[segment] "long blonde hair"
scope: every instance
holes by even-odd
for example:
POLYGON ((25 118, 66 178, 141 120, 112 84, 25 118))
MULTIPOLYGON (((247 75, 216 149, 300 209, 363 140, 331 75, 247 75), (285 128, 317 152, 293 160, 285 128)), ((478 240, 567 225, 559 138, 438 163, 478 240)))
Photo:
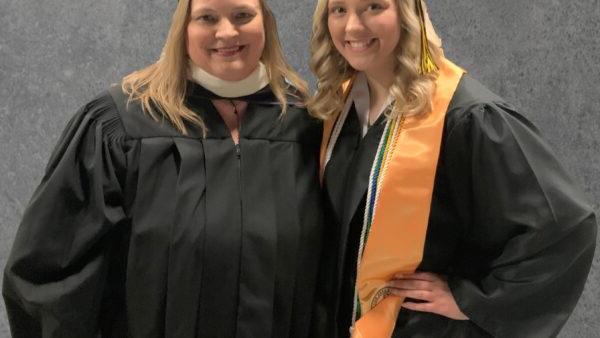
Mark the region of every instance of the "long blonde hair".
MULTIPOLYGON (((435 87, 435 81, 438 75, 437 71, 426 74, 420 72, 421 35, 420 20, 417 14, 414 0, 394 0, 398 13, 401 32, 399 41, 395 51, 397 63, 394 71, 395 79, 389 90, 395 99, 394 107, 386 113, 390 119, 403 114, 410 115, 416 115, 425 113, 431 110, 432 104, 431 100, 435 87)), ((317 90, 314 96, 309 99, 307 105, 310 112, 313 116, 323 119, 327 119, 338 113, 344 105, 341 88, 342 84, 352 78, 356 72, 337 50, 333 44, 328 28, 328 0, 318 0, 313 19, 312 35, 310 45, 311 52, 310 66, 317 79, 317 90)), ((432 31, 433 38, 428 42, 433 59, 437 64, 443 55, 441 47, 441 41, 432 44, 431 40, 438 40, 437 35, 432 31)), ((432 30, 432 26, 427 18, 428 27, 432 30)))
MULTIPOLYGON (((180 0, 175 10, 165 44, 161 56, 157 62, 124 77, 122 83, 122 89, 129 97, 128 102, 138 101, 144 111, 154 119, 166 118, 173 126, 183 134, 187 134, 186 121, 199 126, 205 135, 207 130, 203 120, 195 112, 185 105, 187 83, 188 61, 186 42, 187 26, 190 20, 191 0, 180 0)), ((265 46, 260 60, 265 64, 270 83, 270 88, 282 106, 282 114, 285 114, 287 106, 287 94, 293 94, 303 103, 308 96, 307 84, 289 65, 285 60, 278 35, 275 17, 264 0, 259 0, 264 21, 265 39, 265 46), (288 90, 290 85, 296 90, 288 90)))

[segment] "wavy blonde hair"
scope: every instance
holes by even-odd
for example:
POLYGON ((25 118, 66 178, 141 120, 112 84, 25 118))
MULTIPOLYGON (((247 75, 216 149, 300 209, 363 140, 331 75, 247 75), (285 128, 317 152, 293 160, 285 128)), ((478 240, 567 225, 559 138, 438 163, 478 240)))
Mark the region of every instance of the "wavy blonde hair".
MULTIPOLYGON (((386 113, 389 119, 403 114, 408 115, 418 115, 430 111, 432 107, 432 95, 435 89, 435 82, 438 75, 437 71, 426 74, 420 74, 421 36, 420 20, 416 11, 415 0, 393 0, 398 12, 399 24, 401 29, 400 38, 395 51, 397 63, 394 70, 395 79, 390 89, 391 94, 395 97, 394 107, 386 113)), ((340 112, 344 104, 341 88, 342 84, 352 78, 356 72, 336 49, 332 41, 328 28, 328 0, 318 0, 313 19, 312 35, 310 45, 311 52, 310 66, 317 79, 317 90, 314 96, 308 100, 307 104, 310 114, 318 118, 327 119, 340 112)), ((438 65, 444 51, 438 45, 428 41, 429 47, 434 60, 438 65)))
MULTIPOLYGON (((187 134, 186 121, 199 126, 205 135, 207 130, 203 120, 191 109, 185 105, 187 85, 188 61, 186 42, 187 32, 187 26, 190 20, 191 0, 180 0, 175 10, 165 44, 161 56, 157 62, 124 77, 122 83, 122 89, 129 97, 128 103, 132 101, 138 101, 144 111, 157 121, 162 117, 167 119, 178 130, 183 134, 187 134)), ((307 84, 289 65, 285 59, 277 32, 276 19, 264 0, 259 0, 263 17, 265 36, 265 45, 261 59, 265 66, 270 81, 269 85, 282 107, 282 116, 287 111, 287 95, 291 94, 304 103, 308 96, 307 84), (287 90, 291 85, 293 90, 287 90)))

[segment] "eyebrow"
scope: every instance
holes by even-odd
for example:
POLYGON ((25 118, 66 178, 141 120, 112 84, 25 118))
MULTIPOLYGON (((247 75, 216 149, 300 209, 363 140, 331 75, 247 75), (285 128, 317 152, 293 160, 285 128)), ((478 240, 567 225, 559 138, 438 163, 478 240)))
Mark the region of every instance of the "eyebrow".
POLYGON ((190 15, 193 16, 201 14, 210 13, 216 13, 217 11, 209 7, 201 7, 195 9, 190 12, 190 15))
POLYGON ((259 6, 242 5, 240 6, 234 7, 233 10, 244 10, 248 9, 256 11, 258 11, 260 10, 259 6))
MULTIPOLYGON (((202 6, 195 9, 191 11, 192 15, 200 13, 217 13, 218 11, 211 7, 206 6, 202 6)), ((233 11, 246 10, 259 11, 259 8, 256 6, 244 5, 240 5, 242 6, 237 6, 233 8, 233 11)))
MULTIPOLYGON (((345 4, 345 1, 341 0, 333 0, 328 3, 328 5, 341 5, 345 4)), ((382 1, 380 0, 359 0, 360 2, 377 1, 382 1)))

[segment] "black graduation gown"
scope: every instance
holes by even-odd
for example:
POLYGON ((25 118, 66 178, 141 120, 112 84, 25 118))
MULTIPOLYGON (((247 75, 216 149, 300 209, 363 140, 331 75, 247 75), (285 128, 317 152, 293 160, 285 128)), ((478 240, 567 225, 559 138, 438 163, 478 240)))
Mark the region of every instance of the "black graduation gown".
POLYGON ((190 126, 189 136, 181 135, 166 122, 155 122, 134 103, 128 104, 120 90, 113 88, 86 105, 69 123, 49 161, 45 174, 24 215, 5 270, 3 291, 13 337, 96 337, 99 332, 104 337, 308 337, 323 227, 318 176, 318 151, 322 125, 308 116, 305 109, 290 105, 286 115, 280 118, 281 108, 268 88, 245 99, 250 102, 241 124, 239 154, 224 123, 208 98, 212 94, 196 84, 190 84, 189 106, 203 118, 209 130, 205 139, 198 127, 190 126))
MULTIPOLYGON (((469 317, 470 321, 455 321, 439 315, 402 309, 399 315, 393 337, 549 337, 557 334, 574 308, 581 293, 593 258, 596 234, 596 225, 593 209, 581 192, 576 188, 534 126, 513 108, 465 74, 456 90, 446 116, 423 258, 418 270, 447 275, 450 288, 460 308, 469 317)), ((361 141, 358 119, 352 111, 342 130, 325 173, 325 187, 329 219, 338 228, 329 235, 340 243, 332 248, 321 272, 330 283, 320 290, 320 297, 325 305, 320 306, 321 319, 319 323, 321 335, 329 337, 347 337, 350 321, 358 243, 363 218, 365 197, 370 169, 383 128, 383 123, 375 124, 361 141)))

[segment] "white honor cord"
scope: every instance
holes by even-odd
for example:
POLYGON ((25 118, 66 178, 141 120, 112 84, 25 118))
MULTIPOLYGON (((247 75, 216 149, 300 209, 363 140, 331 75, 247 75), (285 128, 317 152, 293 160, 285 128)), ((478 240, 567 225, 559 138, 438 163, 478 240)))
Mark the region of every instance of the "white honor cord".
MULTIPOLYGON (((363 224, 362 226, 357 256, 355 290, 354 294, 353 307, 351 326, 351 331, 357 319, 356 317, 359 304, 358 295, 358 275, 364 250, 364 246, 366 241, 366 235, 368 224, 369 202, 373 196, 378 191, 373 191, 371 184, 374 178, 377 165, 377 157, 385 143, 385 136, 389 129, 393 120, 387 119, 385 127, 376 152, 376 157, 373 162, 369 177, 365 209, 363 217, 363 224)), ((374 207, 371 219, 374 219, 376 208, 374 207)))

